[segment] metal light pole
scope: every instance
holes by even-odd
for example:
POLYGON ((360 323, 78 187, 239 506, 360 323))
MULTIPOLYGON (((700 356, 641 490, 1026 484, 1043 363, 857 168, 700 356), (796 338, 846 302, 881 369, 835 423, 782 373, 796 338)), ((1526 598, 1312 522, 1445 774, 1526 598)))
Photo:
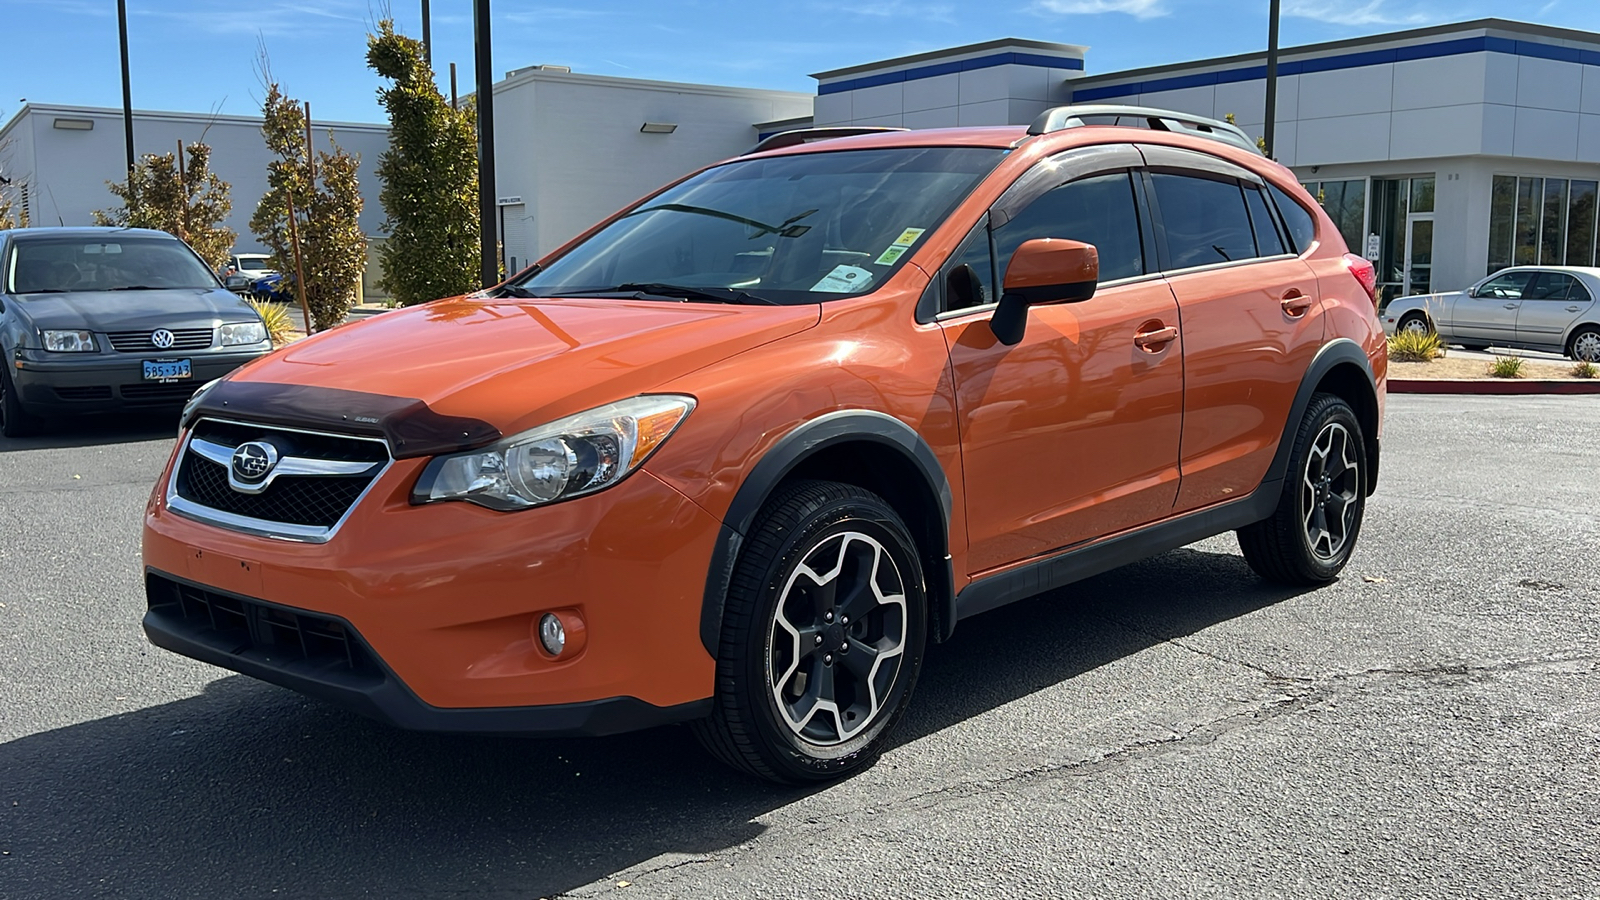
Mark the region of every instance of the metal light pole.
POLYGON ((124 125, 126 150, 126 162, 131 187, 135 160, 129 67, 129 54, 125 0, 118 0, 117 7, 121 57, 121 69, 124 125))
POLYGON ((1269 19, 1269 38, 1267 60, 1265 115, 1263 137, 1265 145, 1264 151, 1267 158, 1273 158, 1275 143, 1275 123, 1279 42, 1280 0, 1270 0, 1269 19))
POLYGON ((476 79, 475 97, 477 109, 481 256, 481 281, 485 288, 500 283, 497 244, 493 112, 493 71, 491 57, 490 0, 474 0, 476 79))
POLYGON ((421 0, 422 32, 422 40, 425 61, 431 69, 431 27, 430 4, 429 0, 421 0))

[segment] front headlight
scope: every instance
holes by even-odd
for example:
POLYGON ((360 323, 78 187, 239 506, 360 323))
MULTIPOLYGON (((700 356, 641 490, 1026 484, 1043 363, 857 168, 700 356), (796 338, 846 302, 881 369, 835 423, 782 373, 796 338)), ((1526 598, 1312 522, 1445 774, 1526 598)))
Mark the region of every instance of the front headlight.
POLYGON ((58 352, 94 352, 96 347, 92 334, 87 331, 61 331, 47 330, 43 332, 44 350, 58 352))
POLYGON ((497 510, 525 509, 598 491, 620 482, 656 450, 695 407, 695 398, 679 395, 643 395, 570 416, 503 440, 486 449, 436 458, 426 467, 413 493, 413 502, 422 503, 445 500, 464 500, 497 510))
POLYGON ((265 327, 259 322, 248 322, 250 323, 224 324, 220 327, 221 346, 229 346, 253 344, 265 342, 267 338, 265 327))

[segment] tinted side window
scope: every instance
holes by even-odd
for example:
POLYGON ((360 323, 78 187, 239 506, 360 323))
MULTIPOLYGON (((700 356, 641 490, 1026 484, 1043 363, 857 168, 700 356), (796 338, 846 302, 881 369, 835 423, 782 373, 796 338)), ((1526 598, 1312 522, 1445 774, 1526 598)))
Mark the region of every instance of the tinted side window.
POLYGON ((994 277, 987 216, 949 260, 946 267, 944 303, 944 310, 957 310, 996 302, 998 298, 994 288, 994 277), (949 274, 963 265, 969 266, 976 277, 976 283, 954 284, 949 274))
POLYGON ((1562 273, 1538 273, 1536 278, 1522 294, 1522 300, 1551 300, 1564 301, 1567 297, 1576 280, 1562 273))
POLYGON ((1488 281, 1477 289, 1475 296, 1482 298, 1511 299, 1522 299, 1523 293, 1534 273, 1526 271, 1519 271, 1505 274, 1488 281))
POLYGON ((1067 183, 1039 197, 995 233, 997 279, 1003 284, 1005 268, 1016 249, 1027 240, 1038 238, 1058 238, 1082 241, 1094 245, 1099 253, 1101 282, 1143 275, 1145 268, 1137 210, 1130 176, 1126 171, 1090 177, 1067 183))
POLYGON ((1179 269, 1256 257, 1255 240, 1241 187, 1237 181, 1212 179, 1167 173, 1156 173, 1152 176, 1170 257, 1170 268, 1179 269))
POLYGON ((1255 233, 1258 256, 1274 256, 1288 252, 1275 222, 1268 208, 1265 198, 1259 189, 1247 186, 1245 191, 1251 222, 1255 233))
POLYGON ((1314 217, 1302 206, 1285 192, 1275 185, 1269 184, 1268 188, 1276 203, 1279 212, 1287 226, 1297 252, 1305 252, 1315 240, 1316 229, 1314 217))

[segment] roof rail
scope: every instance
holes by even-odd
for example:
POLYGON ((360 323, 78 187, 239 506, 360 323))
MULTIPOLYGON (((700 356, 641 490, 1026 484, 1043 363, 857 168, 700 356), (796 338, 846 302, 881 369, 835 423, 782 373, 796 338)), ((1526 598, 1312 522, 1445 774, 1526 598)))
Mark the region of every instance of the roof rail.
POLYGON ((1260 148, 1236 125, 1223 121, 1162 109, 1133 106, 1086 104, 1051 108, 1040 114, 1029 127, 1028 135, 1039 135, 1085 125, 1120 125, 1185 134, 1215 140, 1262 155, 1260 148))
POLYGON ((867 134, 906 131, 910 129, 899 127, 874 126, 829 126, 786 131, 768 137, 743 155, 751 154, 829 139, 867 134))

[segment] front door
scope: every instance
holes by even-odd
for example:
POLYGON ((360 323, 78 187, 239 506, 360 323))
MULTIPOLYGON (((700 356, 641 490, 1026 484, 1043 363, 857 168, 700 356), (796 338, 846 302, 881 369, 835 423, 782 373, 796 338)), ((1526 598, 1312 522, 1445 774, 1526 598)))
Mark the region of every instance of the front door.
POLYGON ((1137 202, 1128 170, 1090 175, 1052 189, 992 230, 980 228, 952 258, 951 267, 970 266, 974 288, 946 293, 946 317, 941 321, 950 351, 961 431, 969 546, 968 573, 972 575, 1149 522, 1169 514, 1177 492, 1179 440, 1182 421, 1183 370, 1176 303, 1168 286, 1147 266, 1137 202), (1010 254, 1025 240, 1042 237, 1077 239, 1096 245, 1100 255, 1102 287, 1090 301, 1031 307, 1023 341, 1012 347, 997 342, 988 324, 1010 254), (1168 329, 1173 337, 1159 344, 1135 337, 1168 329))
POLYGON ((1434 224, 1433 215, 1424 216, 1414 215, 1408 216, 1405 247, 1403 292, 1406 296, 1431 293, 1431 264, 1434 224))
POLYGON ((1515 342, 1518 313, 1523 303, 1523 295, 1536 273, 1530 270, 1513 270, 1499 275, 1460 296, 1452 306, 1448 325, 1440 324, 1441 333, 1445 338, 1483 344, 1515 342))

